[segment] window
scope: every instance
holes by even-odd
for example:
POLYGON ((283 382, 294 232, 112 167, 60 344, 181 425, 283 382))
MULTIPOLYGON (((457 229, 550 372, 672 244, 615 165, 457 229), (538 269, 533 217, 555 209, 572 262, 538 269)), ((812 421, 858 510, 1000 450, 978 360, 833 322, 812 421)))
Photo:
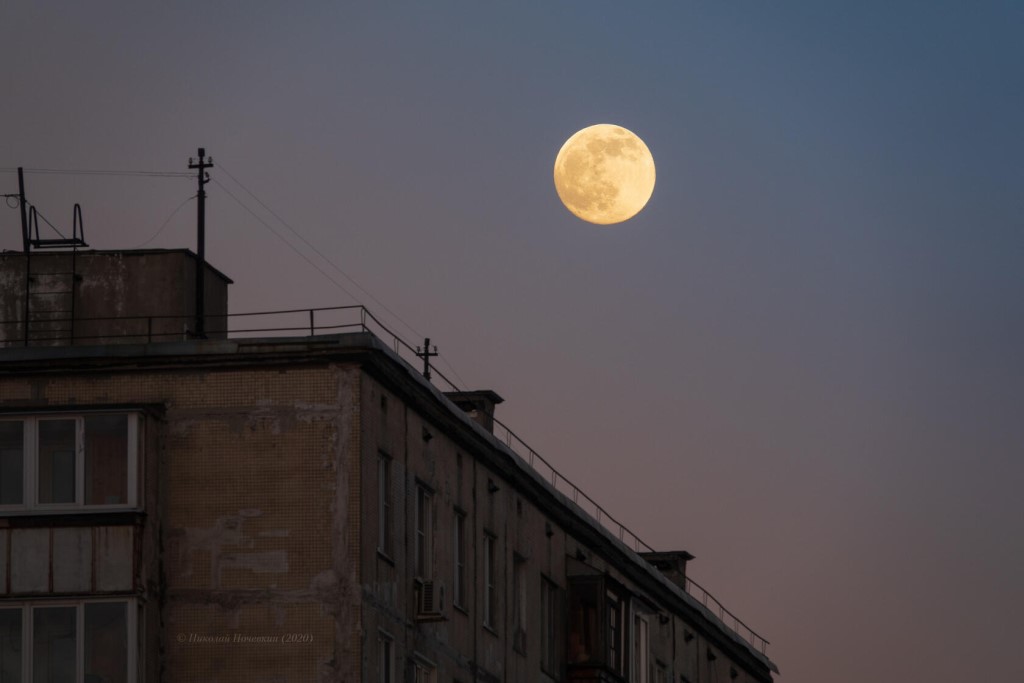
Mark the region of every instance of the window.
POLYGON ((521 654, 526 654, 526 610, 527 606, 526 591, 526 559, 514 553, 513 558, 512 615, 513 629, 513 648, 521 654))
POLYGON ((462 502, 463 474, 463 465, 462 454, 457 452, 456 455, 456 466, 457 470, 456 475, 456 499, 458 502, 462 502))
POLYGON ((378 649, 379 661, 378 665, 379 677, 378 676, 379 683, 394 683, 394 651, 393 640, 390 635, 383 632, 379 632, 378 637, 378 649))
POLYGON ((422 485, 417 485, 416 491, 415 548, 415 571, 418 578, 427 579, 432 578, 433 552, 432 522, 433 518, 433 495, 431 491, 422 485))
POLYGON ((83 415, 54 415, 0 419, 0 509, 37 510, 80 508, 126 508, 135 506, 138 454, 138 416, 126 413, 88 413, 83 415))
POLYGON ((22 655, 23 647, 22 608, 11 608, 9 609, 0 609, 0 682, 5 683, 19 683, 22 679, 22 655))
POLYGON ((610 577, 572 577, 569 582, 568 666, 571 671, 574 667, 589 668, 595 666, 602 666, 619 677, 624 677, 628 671, 629 647, 631 642, 627 637, 627 630, 631 624, 624 589, 610 577))
POLYGON ((387 555, 391 555, 392 551, 392 492, 391 469, 391 459, 386 453, 378 453, 378 517, 379 521, 378 550, 387 555))
POLYGON ((606 595, 607 613, 607 627, 606 638, 608 659, 607 663, 612 670, 620 675, 625 673, 624 650, 625 639, 623 613, 623 604, 616 593, 609 590, 606 595))
POLYGON ((495 538, 489 534, 485 534, 483 541, 484 579, 484 606, 483 621, 484 625, 492 629, 496 627, 496 616, 495 557, 495 538))
POLYGON ((20 505, 24 503, 24 478, 25 423, 21 420, 5 420, 0 422, 0 505, 20 505))
POLYGON ((37 426, 38 500, 39 504, 51 504, 74 503, 76 499, 77 461, 77 419, 47 419, 38 421, 37 426))
POLYGON ((0 608, 0 682, 20 683, 27 673, 22 666, 27 663, 31 668, 33 681, 103 681, 107 683, 127 683, 135 665, 135 639, 128 634, 135 634, 134 601, 93 601, 30 603, 0 608))
POLYGON ((543 671, 553 677, 559 677, 557 657, 557 638, 558 587, 546 577, 541 578, 541 667, 543 671))
POLYGON ((413 661, 413 683, 436 683, 435 667, 428 663, 415 658, 413 661))
POLYGON ((466 549, 465 526, 466 514, 456 509, 454 517, 453 530, 454 564, 453 591, 453 600, 455 605, 461 607, 465 606, 466 555, 466 549))
POLYGON ((632 683, 649 683, 649 631, 647 619, 640 614, 634 614, 633 627, 633 652, 632 683))
POLYGON ((569 602, 568 664, 589 664, 596 661, 602 661, 600 654, 600 646, 599 617, 601 610, 600 593, 600 581, 581 579, 574 579, 570 581, 569 602))

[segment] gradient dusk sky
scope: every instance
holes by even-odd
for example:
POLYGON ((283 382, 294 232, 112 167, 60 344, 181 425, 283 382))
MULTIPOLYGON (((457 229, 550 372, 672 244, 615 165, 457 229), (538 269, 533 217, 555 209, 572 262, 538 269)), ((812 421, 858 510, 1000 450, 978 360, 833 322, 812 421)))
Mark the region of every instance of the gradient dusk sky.
MULTIPOLYGON (((428 335, 466 387, 495 390, 506 399, 497 415, 585 491, 656 549, 692 552, 691 575, 766 639, 784 683, 1020 681, 1024 670, 1024 3, 1014 0, 867 2, 812 1, 540 2, 56 2, 0 1, 0 181, 6 193, 18 191, 13 168, 184 171, 200 145, 215 159, 208 201, 207 258, 232 278, 233 311, 365 303, 412 343, 428 335), (657 184, 647 208, 628 223, 607 227, 584 224, 561 206, 551 180, 555 154, 572 133, 592 123, 618 123, 643 137, 657 163, 657 184), (226 193, 231 192, 355 295, 339 290, 226 193), (316 247, 319 255, 264 211, 232 176, 316 247), (334 263, 393 314, 330 269, 321 256, 334 263)), ((195 247, 194 179, 35 174, 26 175, 28 197, 50 221, 68 227, 77 200, 92 248, 195 247)), ((20 249, 18 213, 0 204, 0 248, 20 249)))

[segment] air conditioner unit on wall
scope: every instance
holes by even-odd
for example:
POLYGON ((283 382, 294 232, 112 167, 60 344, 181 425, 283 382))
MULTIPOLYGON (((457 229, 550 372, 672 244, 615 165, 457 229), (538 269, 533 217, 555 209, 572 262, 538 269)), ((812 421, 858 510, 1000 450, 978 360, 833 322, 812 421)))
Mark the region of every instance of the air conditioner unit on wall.
POLYGON ((443 605, 443 586, 437 586, 433 580, 417 580, 415 588, 416 592, 416 620, 421 622, 440 621, 445 619, 441 612, 443 605))

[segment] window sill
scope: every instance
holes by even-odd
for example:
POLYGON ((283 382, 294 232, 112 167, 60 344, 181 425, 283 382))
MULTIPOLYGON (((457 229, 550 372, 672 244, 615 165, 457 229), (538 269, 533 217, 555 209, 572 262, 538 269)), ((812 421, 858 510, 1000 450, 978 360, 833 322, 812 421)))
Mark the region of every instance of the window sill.
POLYGON ((585 663, 572 663, 568 664, 566 670, 568 680, 605 681, 612 683, 625 682, 627 679, 625 675, 616 671, 603 663, 594 661, 585 663))
POLYGON ((378 558, 384 561, 388 564, 393 567, 395 566, 395 562, 393 558, 388 554, 384 551, 378 548, 377 553, 378 558))
POLYGON ((468 610, 463 606, 459 604, 453 602, 452 606, 454 609, 456 611, 467 617, 469 616, 468 610))
POLYGON ((22 528, 68 526, 128 526, 137 524, 145 519, 146 513, 140 509, 108 509, 96 510, 86 509, 40 510, 0 511, 0 528, 22 528))
POLYGON ((496 630, 492 626, 488 624, 483 624, 483 629, 495 637, 500 639, 500 636, 496 630))

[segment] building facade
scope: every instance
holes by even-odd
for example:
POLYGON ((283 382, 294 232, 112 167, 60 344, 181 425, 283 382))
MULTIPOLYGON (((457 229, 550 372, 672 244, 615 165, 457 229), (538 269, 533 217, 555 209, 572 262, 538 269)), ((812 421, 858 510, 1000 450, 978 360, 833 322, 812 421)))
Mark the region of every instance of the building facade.
POLYGON ((32 310, 15 291, 34 296, 28 273, 46 270, 46 256, 0 255, 0 276, 7 285, 0 309, 0 505, 0 681, 172 682, 356 681, 389 683, 581 681, 625 683, 711 682, 768 683, 775 668, 755 634, 743 632, 687 590, 686 553, 638 553, 493 433, 495 392, 442 392, 363 323, 352 332, 279 336, 225 335, 226 283, 208 304, 210 339, 189 338, 194 296, 186 292, 191 254, 176 252, 78 254, 79 262, 93 258, 98 270, 72 278, 77 313, 66 328, 48 319, 46 340, 33 338, 32 310), (140 282, 167 271, 161 307, 147 309, 140 282), (167 334, 151 335, 157 316, 167 334))

